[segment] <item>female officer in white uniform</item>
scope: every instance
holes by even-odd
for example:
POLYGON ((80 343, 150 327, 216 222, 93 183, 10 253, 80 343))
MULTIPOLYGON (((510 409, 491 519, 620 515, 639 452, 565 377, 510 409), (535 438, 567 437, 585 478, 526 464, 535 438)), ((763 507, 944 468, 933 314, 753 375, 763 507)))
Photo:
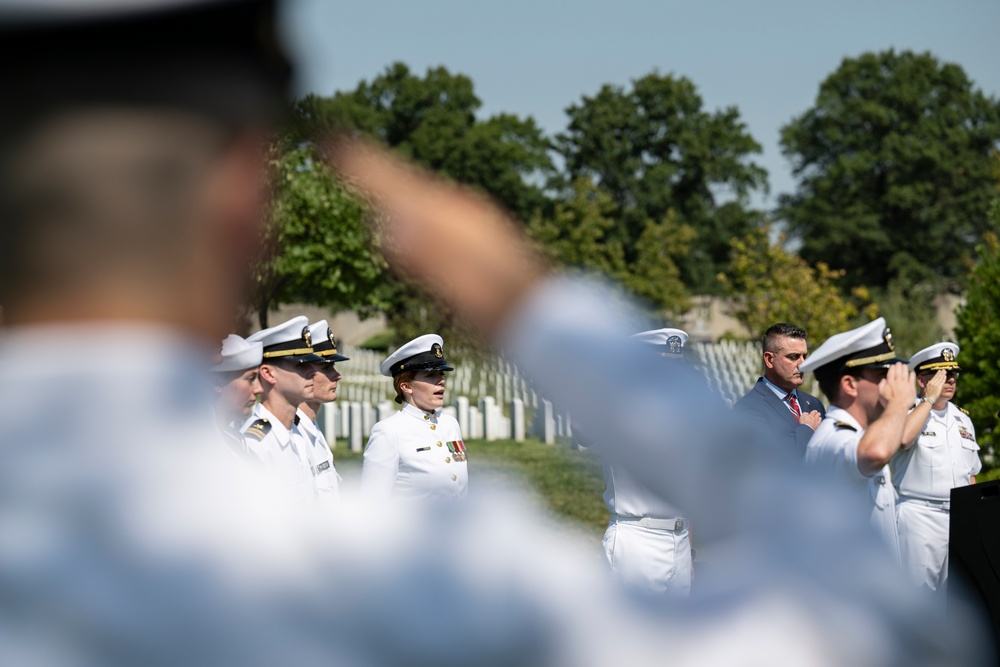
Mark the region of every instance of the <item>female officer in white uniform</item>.
POLYGON ((381 363, 380 370, 383 375, 392 377, 396 394, 396 402, 402 404, 402 409, 392 416, 374 425, 363 458, 361 484, 363 493, 378 496, 391 495, 427 499, 452 499, 467 495, 468 478, 465 446, 457 419, 441 412, 445 391, 445 372, 454 370, 444 359, 442 338, 436 334, 426 334, 406 343, 381 363))

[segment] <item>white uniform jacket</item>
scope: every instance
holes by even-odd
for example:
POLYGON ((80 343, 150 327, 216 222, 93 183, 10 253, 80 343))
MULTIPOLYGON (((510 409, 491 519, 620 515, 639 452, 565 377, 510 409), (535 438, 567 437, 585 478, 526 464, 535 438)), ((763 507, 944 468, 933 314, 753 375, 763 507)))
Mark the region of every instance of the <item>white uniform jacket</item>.
POLYGON ((932 410, 917 439, 911 447, 898 453, 891 462, 893 478, 902 497, 941 501, 950 501, 950 492, 952 488, 971 484, 971 477, 979 473, 982 468, 973 424, 970 417, 949 401, 943 415, 932 410))
POLYGON ((311 447, 310 441, 297 423, 293 423, 290 429, 286 429, 281 422, 260 403, 257 403, 241 429, 246 443, 251 452, 261 459, 265 467, 278 482, 279 488, 293 501, 308 502, 314 500, 316 495, 308 452, 311 447))
POLYGON ((361 482, 363 493, 423 498, 451 498, 464 497, 467 493, 468 482, 467 459, 461 431, 457 420, 439 411, 427 412, 405 402, 400 412, 374 425, 363 458, 361 482))
POLYGON ((296 412, 299 419, 298 427, 309 441, 309 446, 306 452, 318 499, 320 503, 334 507, 338 505, 340 496, 339 487, 341 479, 336 470, 334 458, 330 447, 321 429, 301 409, 296 412))
POLYGON ((885 466, 877 473, 870 477, 864 476, 858 467, 858 445, 865 431, 855 419, 846 410, 832 405, 807 446, 805 457, 806 464, 833 475, 847 486, 856 488, 856 497, 862 499, 871 524, 889 547, 893 557, 899 562, 898 532, 895 515, 896 497, 889 466, 885 466))

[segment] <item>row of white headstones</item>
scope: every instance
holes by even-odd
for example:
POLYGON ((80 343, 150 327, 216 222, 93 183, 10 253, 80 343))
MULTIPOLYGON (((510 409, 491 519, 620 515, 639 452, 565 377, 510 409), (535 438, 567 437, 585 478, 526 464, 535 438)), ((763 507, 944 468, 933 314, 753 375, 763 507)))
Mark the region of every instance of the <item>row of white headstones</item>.
MULTIPOLYGON (((557 414, 551 403, 543 399, 531 388, 513 365, 499 357, 482 361, 457 363, 455 371, 447 374, 447 404, 442 411, 458 420, 464 438, 488 440, 512 439, 518 442, 532 436, 551 445, 558 438, 572 436, 570 421, 566 415, 557 414)), ((329 441, 345 440, 350 450, 360 452, 374 424, 392 415, 399 407, 394 401, 395 394, 391 379, 378 372, 384 354, 358 348, 346 348, 341 352, 351 360, 337 365, 344 377, 340 383, 337 402, 323 405, 318 420, 329 441)))
MULTIPOLYGON (((527 437, 536 438, 548 444, 556 443, 557 438, 572 438, 572 425, 568 415, 557 413, 550 402, 539 396, 528 384, 514 365, 501 358, 494 357, 478 361, 464 361, 456 366, 455 371, 447 374, 447 404, 442 411, 456 418, 466 439, 488 441, 506 439, 522 441, 527 437)), ((359 348, 346 348, 341 352, 351 360, 337 365, 342 375, 337 402, 323 405, 318 420, 330 444, 343 439, 352 451, 360 452, 375 423, 389 417, 398 409, 391 379, 378 372, 385 354, 359 348)), ((747 390, 755 381, 759 350, 755 345, 725 343, 713 345, 703 343, 693 350, 692 361, 703 368, 712 386, 729 402, 747 390)))

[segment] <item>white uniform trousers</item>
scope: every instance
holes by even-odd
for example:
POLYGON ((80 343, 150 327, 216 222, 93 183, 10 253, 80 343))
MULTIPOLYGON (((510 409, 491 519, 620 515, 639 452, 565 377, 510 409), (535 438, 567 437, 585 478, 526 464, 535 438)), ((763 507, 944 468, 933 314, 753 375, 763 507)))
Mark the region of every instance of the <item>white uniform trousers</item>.
POLYGON ((912 580, 918 585, 925 586, 933 591, 944 592, 947 577, 948 563, 950 508, 945 501, 929 501, 903 497, 898 504, 897 513, 900 549, 903 567, 912 580))
POLYGON ((603 539, 604 551, 612 573, 613 580, 632 590, 644 593, 657 594, 667 593, 672 596, 685 596, 690 594, 692 579, 692 559, 687 521, 680 519, 644 519, 613 516, 603 539))

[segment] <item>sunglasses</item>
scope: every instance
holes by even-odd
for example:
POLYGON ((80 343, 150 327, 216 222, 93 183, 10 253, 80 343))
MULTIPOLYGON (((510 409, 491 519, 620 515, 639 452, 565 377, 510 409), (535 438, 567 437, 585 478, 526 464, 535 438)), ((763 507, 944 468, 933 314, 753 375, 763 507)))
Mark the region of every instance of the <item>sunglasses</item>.
MULTIPOLYGON (((947 370, 947 380, 953 379, 957 380, 961 375, 961 371, 957 370, 947 370)), ((924 377, 931 377, 938 371, 923 371, 920 375, 924 377)))

